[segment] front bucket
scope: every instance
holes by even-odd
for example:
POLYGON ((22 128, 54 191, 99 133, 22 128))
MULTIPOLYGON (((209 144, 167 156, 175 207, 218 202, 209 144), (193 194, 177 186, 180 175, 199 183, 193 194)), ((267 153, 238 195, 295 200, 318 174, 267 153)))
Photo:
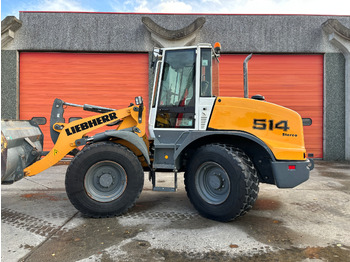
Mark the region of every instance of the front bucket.
POLYGON ((17 120, 1 120, 1 184, 8 184, 19 180, 24 177, 23 170, 30 165, 39 159, 40 159, 41 153, 43 149, 43 133, 37 124, 33 121, 17 120))

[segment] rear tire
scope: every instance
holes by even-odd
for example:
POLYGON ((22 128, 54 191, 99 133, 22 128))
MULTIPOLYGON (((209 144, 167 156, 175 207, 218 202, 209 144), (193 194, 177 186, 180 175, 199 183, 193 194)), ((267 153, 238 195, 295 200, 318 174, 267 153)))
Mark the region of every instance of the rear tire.
POLYGON ((234 219, 245 214, 249 210, 251 209, 257 198, 259 189, 257 172, 253 164, 249 158, 244 152, 229 145, 215 144, 209 144, 198 149, 190 161, 188 168, 185 174, 185 185, 188 196, 191 202, 201 215, 210 219, 226 222, 234 219))
POLYGON ((121 145, 110 142, 102 142, 86 146, 72 161, 67 170, 65 184, 68 197, 71 202, 79 211, 88 216, 93 217, 107 217, 119 215, 124 213, 134 205, 143 188, 144 179, 144 175, 142 167, 137 157, 127 148, 121 145))

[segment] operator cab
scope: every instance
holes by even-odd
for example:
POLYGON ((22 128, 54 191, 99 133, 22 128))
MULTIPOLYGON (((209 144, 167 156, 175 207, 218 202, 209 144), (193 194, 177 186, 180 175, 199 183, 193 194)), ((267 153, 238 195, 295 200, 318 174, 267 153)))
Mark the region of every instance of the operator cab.
POLYGON ((181 129, 182 131, 189 130, 205 130, 209 120, 210 113, 214 104, 216 95, 218 97, 218 53, 216 53, 210 44, 200 44, 196 46, 180 48, 169 48, 159 49, 156 55, 157 61, 150 115, 149 128, 151 138, 155 137, 155 130, 181 129))

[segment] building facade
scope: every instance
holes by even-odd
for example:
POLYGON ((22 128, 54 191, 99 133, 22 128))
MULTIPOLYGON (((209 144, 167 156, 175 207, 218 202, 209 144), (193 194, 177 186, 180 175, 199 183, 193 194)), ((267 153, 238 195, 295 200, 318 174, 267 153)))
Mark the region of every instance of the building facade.
MULTIPOLYGON (((267 101, 288 107, 298 112, 309 123, 304 128, 307 152, 313 157, 329 160, 350 160, 350 53, 350 16, 269 15, 148 14, 35 12, 21 12, 18 19, 14 17, 7 17, 2 22, 2 52, 1 113, 3 119, 30 119, 34 117, 45 117, 49 121, 52 102, 56 97, 68 102, 80 104, 92 104, 115 108, 126 107, 135 96, 142 95, 145 101, 149 101, 152 89, 154 69, 150 67, 154 47, 168 47, 220 42, 222 46, 222 55, 220 59, 220 96, 243 96, 243 78, 242 63, 247 54, 254 53, 249 63, 249 95, 263 94, 267 101)), ((74 110, 67 113, 66 118, 87 115, 74 110)), ((46 135, 47 150, 51 147, 49 135, 46 135)), ((48 134, 48 125, 41 127, 48 134)))

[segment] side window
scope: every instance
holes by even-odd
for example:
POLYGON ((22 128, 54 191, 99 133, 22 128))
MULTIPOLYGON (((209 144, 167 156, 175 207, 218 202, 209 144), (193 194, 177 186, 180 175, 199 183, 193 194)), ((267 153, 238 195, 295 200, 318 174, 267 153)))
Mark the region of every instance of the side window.
POLYGON ((186 49, 182 50, 170 50, 166 51, 161 83, 156 120, 156 127, 161 128, 194 128, 195 100, 195 64, 196 56, 195 49, 186 49))
POLYGON ((212 51, 211 49, 202 49, 201 52, 201 73, 200 80, 201 78, 200 95, 202 97, 207 97, 218 96, 219 73, 218 68, 219 70, 219 61, 218 59, 212 51))
POLYGON ((212 54, 212 60, 211 58, 212 64, 212 96, 219 96, 219 61, 218 57, 215 56, 217 55, 212 54))
POLYGON ((212 86, 211 88, 212 78, 211 66, 212 60, 212 53, 211 49, 202 49, 201 52, 201 77, 200 96, 203 97, 211 97, 212 95, 212 86))

